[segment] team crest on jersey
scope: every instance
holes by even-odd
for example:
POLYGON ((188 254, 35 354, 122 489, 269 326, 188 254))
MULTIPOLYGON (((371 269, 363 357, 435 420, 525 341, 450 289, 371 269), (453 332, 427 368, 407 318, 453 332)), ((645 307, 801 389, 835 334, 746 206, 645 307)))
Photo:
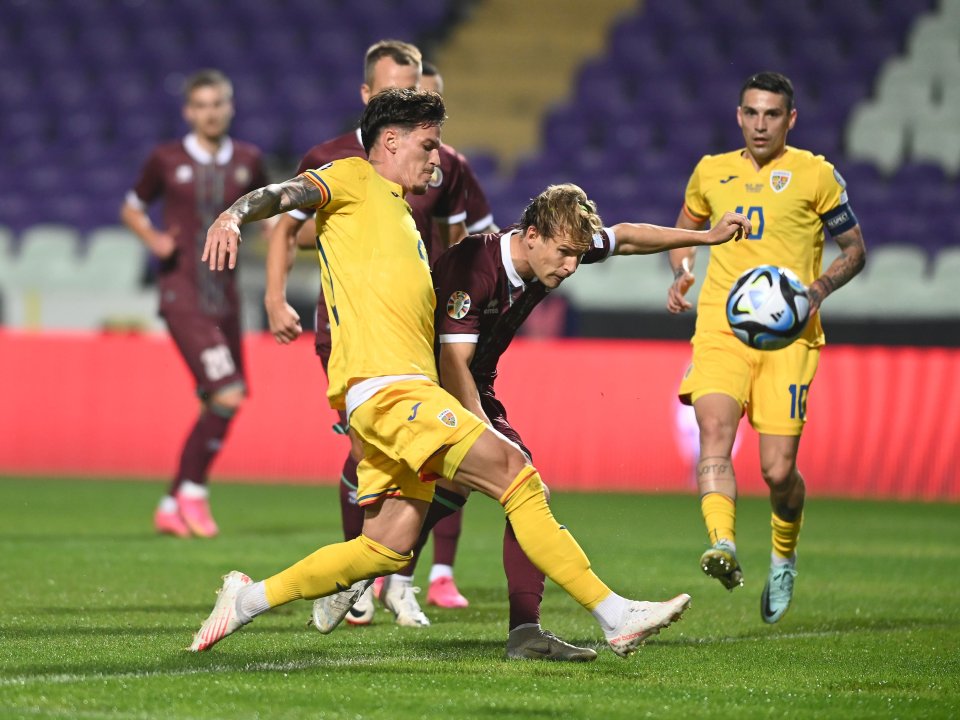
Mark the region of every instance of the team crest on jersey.
POLYGON ((435 188, 440 187, 443 181, 444 176, 442 170, 439 166, 436 166, 429 182, 429 186, 435 188))
POLYGON ((178 183, 189 183, 193 178, 193 170, 191 165, 187 164, 182 164, 177 167, 175 171, 175 178, 178 183))
POLYGON ((444 409, 437 417, 441 422, 449 427, 454 428, 457 426, 457 420, 456 416, 451 409, 444 409))
POLYGON ((779 193, 783 191, 789 185, 792 175, 791 171, 779 170, 775 170, 771 172, 770 181, 770 185, 774 192, 779 193))
POLYGON ((251 171, 245 166, 240 166, 235 169, 234 178, 236 183, 240 185, 244 185, 248 184, 251 178, 251 171))
POLYGON ((463 291, 455 291, 448 300, 446 307, 447 314, 452 318, 459 320, 466 316, 470 309, 472 301, 469 295, 463 291))

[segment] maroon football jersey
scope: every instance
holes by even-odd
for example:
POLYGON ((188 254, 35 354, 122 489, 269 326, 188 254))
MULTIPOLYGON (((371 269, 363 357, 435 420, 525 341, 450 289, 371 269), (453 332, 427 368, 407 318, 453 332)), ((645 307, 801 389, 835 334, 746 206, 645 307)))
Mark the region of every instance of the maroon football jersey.
MULTIPOLYGON (((448 145, 442 144, 440 150, 440 165, 436 170, 426 192, 422 195, 408 194, 405 199, 411 207, 417 228, 427 247, 428 257, 432 264, 444 250, 434 239, 433 220, 454 225, 466 219, 466 204, 463 167, 456 151, 448 145)), ((361 142, 359 128, 314 147, 307 152, 299 165, 298 174, 310 169, 315 169, 335 160, 351 157, 367 157, 361 142)), ((329 320, 326 304, 321 293, 318 300, 316 323, 316 344, 318 348, 329 348, 329 320)), ((313 213, 307 210, 297 210, 290 213, 293 217, 302 220, 312 217, 313 213)))
POLYGON ((466 203, 466 228, 468 234, 474 234, 482 231, 489 227, 494 221, 493 213, 488 200, 477 178, 466 157, 457 152, 458 157, 461 161, 464 173, 464 183, 466 203))
MULTIPOLYGON (((482 392, 493 384, 497 374, 498 361, 529 314, 549 292, 537 279, 525 282, 517 272, 510 254, 510 236, 519 230, 513 227, 500 234, 471 235, 447 251, 434 265, 433 278, 437 301, 435 329, 440 344, 455 342, 475 342, 477 346, 470 368, 478 388, 482 392)), ((593 246, 581 259, 582 265, 602 261, 612 253, 615 246, 614 231, 606 228, 595 236, 593 246)), ((565 282, 576 281, 570 277, 565 282)))
POLYGON ((140 177, 127 200, 141 209, 160 198, 163 202, 163 228, 176 239, 176 252, 161 264, 158 281, 161 314, 176 312, 201 312, 210 316, 221 317, 240 312, 234 271, 212 272, 200 260, 208 229, 219 214, 245 193, 268 184, 259 149, 250 144, 227 138, 214 157, 202 148, 194 135, 190 134, 180 140, 162 144, 154 149, 142 169, 140 177))

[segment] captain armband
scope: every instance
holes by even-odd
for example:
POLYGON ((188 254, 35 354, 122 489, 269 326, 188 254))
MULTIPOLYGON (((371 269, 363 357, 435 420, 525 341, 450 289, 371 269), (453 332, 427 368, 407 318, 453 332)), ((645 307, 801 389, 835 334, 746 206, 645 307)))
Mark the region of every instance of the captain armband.
POLYGON ((853 211, 848 202, 844 202, 828 212, 821 215, 820 217, 824 225, 832 236, 835 237, 851 229, 857 225, 858 221, 853 211))

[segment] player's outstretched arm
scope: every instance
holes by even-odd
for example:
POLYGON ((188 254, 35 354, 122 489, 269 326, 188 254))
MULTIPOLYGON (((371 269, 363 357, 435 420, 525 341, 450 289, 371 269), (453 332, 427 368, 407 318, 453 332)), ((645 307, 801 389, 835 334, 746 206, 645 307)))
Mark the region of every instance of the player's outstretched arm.
POLYGON ((808 289, 811 305, 811 314, 818 311, 826 297, 847 283, 861 271, 865 264, 866 251, 861 229, 858 224, 854 227, 838 235, 834 239, 842 250, 841 255, 836 258, 820 277, 813 282, 808 289))
POLYGON ((288 214, 281 215, 269 234, 266 261, 266 284, 264 302, 270 331, 279 344, 289 344, 303 333, 299 315, 287 302, 286 291, 287 278, 295 260, 300 228, 306 224, 288 214))
POLYGON ((749 235, 751 228, 750 222, 746 216, 737 213, 727 212, 717 224, 708 230, 680 227, 671 228, 643 223, 621 223, 613 226, 616 239, 615 255, 650 254, 680 248, 720 244, 749 235))
POLYGON ((315 206, 322 200, 320 188, 302 175, 281 183, 265 186, 242 196, 216 219, 209 229, 201 258, 202 262, 209 262, 210 270, 223 270, 225 266, 232 269, 236 266, 238 246, 241 240, 239 226, 252 221, 265 219, 290 210, 315 206))

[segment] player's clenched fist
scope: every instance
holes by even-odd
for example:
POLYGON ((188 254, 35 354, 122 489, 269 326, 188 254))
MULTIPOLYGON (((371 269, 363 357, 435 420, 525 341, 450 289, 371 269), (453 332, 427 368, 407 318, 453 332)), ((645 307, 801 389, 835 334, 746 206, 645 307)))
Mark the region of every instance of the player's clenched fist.
POLYGON ((234 216, 226 212, 221 214, 209 229, 201 258, 201 262, 208 262, 210 270, 223 270, 225 266, 231 269, 235 268, 240 237, 239 224, 234 216))

